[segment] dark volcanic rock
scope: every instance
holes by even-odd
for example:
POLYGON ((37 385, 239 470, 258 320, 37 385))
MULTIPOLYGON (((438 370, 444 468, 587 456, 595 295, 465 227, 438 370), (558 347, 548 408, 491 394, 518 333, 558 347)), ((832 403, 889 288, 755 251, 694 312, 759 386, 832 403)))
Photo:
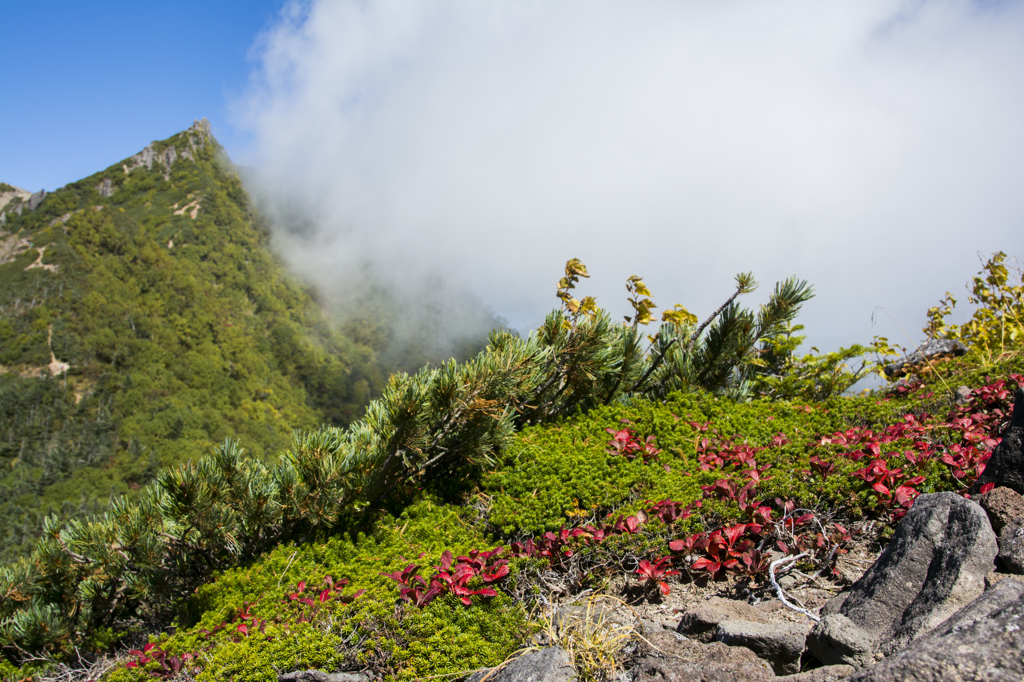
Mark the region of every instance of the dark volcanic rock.
POLYGON ((1011 424, 989 460, 984 471, 970 488, 969 493, 973 496, 978 494, 982 486, 989 483, 1010 488, 1018 493, 1024 494, 1024 388, 1016 390, 1011 424))
POLYGON ((950 355, 957 356, 965 355, 967 348, 961 341, 932 339, 923 345, 918 350, 899 361, 885 366, 884 371, 887 376, 891 378, 900 377, 907 373, 907 368, 921 363, 933 357, 950 355))
POLYGON ((993 570, 997 549, 996 539, 984 510, 977 504, 952 493, 944 492, 920 496, 899 526, 888 546, 872 567, 853 585, 836 613, 817 624, 808 637, 808 648, 825 664, 845 663, 861 667, 866 661, 862 638, 867 637, 872 651, 888 655, 901 650, 917 637, 931 630, 984 592, 985 576, 993 570), (851 649, 848 655, 835 655, 845 649, 851 649))
POLYGON ((1018 519, 1006 525, 999 534, 998 544, 999 546, 998 561, 1002 570, 1008 573, 1017 574, 1024 574, 1024 519, 1018 519))
MULTIPOLYGON (((960 623, 942 634, 925 637, 913 644, 906 650, 846 678, 852 682, 964 682, 978 680, 1001 682, 1019 681, 1024 679, 1024 595, 1003 608, 974 620, 960 623)), ((1012 581, 1002 581, 991 593, 1003 585, 1010 585, 1012 581)))
POLYGON ((974 498, 987 512, 994 532, 998 534, 1009 523, 1018 519, 1024 520, 1024 496, 1007 487, 997 487, 986 493, 974 498))

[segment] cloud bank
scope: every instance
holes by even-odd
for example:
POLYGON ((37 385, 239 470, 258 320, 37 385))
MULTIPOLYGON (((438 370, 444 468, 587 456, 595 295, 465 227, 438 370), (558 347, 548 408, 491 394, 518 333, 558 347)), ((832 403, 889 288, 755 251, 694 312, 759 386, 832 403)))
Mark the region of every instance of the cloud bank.
POLYGON ((679 302, 703 317, 730 294, 734 273, 752 270, 763 285, 746 303, 762 302, 775 281, 795 274, 812 282, 818 294, 801 315, 811 342, 826 350, 882 335, 907 343, 887 317, 872 326, 872 310, 882 305, 916 340, 927 309, 948 290, 958 292, 978 268, 977 251, 1024 255, 1024 6, 1019 3, 884 0, 743 2, 603 1, 325 1, 287 7, 279 23, 259 40, 252 86, 237 110, 256 141, 246 162, 260 168, 260 193, 279 226, 277 239, 295 269, 329 292, 344 292, 368 268, 415 291, 428 276, 474 291, 518 329, 533 328, 556 303, 553 289, 567 258, 580 257, 593 275, 579 290, 615 312, 625 312, 625 277, 643 275, 663 309, 679 302))

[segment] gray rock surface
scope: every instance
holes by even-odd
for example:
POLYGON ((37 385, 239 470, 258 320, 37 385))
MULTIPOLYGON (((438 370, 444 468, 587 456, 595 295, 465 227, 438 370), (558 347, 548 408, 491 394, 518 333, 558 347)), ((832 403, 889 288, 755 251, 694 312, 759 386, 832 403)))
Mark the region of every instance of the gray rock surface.
POLYGON ((998 534, 1009 523, 1015 520, 1024 520, 1024 496, 1009 488, 1000 486, 993 489, 987 493, 974 498, 987 512, 994 532, 998 534))
MULTIPOLYGON (((848 677, 849 682, 963 682, 978 680, 998 682, 1018 682, 1024 678, 1024 596, 1007 606, 977 620, 957 625, 943 635, 926 637, 912 644, 908 649, 848 677)), ((1011 583, 1006 580, 999 585, 1011 583)))
POLYGON ((111 182, 109 178, 104 178, 102 182, 96 185, 95 189, 101 196, 106 197, 110 197, 114 193, 114 189, 111 182))
POLYGON ((988 483, 1010 488, 1016 492, 1024 494, 1024 389, 1018 389, 1015 394, 1015 400, 1011 424, 989 460, 984 471, 970 488, 969 492, 973 497, 979 493, 982 486, 988 483))
POLYGON ((810 626, 792 623, 763 623, 740 620, 727 620, 719 623, 716 630, 714 639, 727 645, 745 647, 770 664, 776 675, 788 675, 800 672, 800 660, 805 648, 806 637, 810 626))
POLYGON ((960 341, 933 339, 921 346, 918 350, 899 361, 885 366, 884 371, 889 378, 896 378, 906 374, 908 367, 916 365, 934 357, 947 355, 960 356, 966 353, 967 347, 960 341))
POLYGON ((812 629, 807 638, 807 648, 818 660, 827 665, 849 665, 855 668, 864 668, 874 663, 876 659, 874 651, 877 647, 877 642, 870 632, 866 631, 844 615, 836 613, 824 616, 812 629))
POLYGON ((852 666, 846 665, 832 665, 814 669, 802 673, 776 678, 783 682, 834 682, 847 677, 852 674, 855 670, 852 666))
POLYGON ((998 555, 998 563, 1002 571, 1013 574, 1024 574, 1024 519, 1018 519, 1006 525, 999 534, 998 543, 999 550, 998 555))
POLYGON ((1007 580, 994 585, 982 595, 963 608, 958 611, 919 641, 946 636, 955 630, 964 628, 976 621, 990 617, 993 613, 1009 606, 1024 596, 1024 583, 1011 580, 1007 580))
POLYGON ((327 673, 323 671, 315 670, 305 670, 303 671, 295 671, 283 674, 278 676, 278 682, 368 682, 370 679, 369 675, 362 673, 347 673, 343 672, 333 673, 327 673))
POLYGON ((651 637, 652 653, 639 661, 632 671, 634 682, 768 682, 776 679, 770 666, 745 647, 731 647, 719 642, 705 643, 683 637, 666 630, 651 637))
POLYGON ((492 673, 488 670, 479 671, 468 678, 466 682, 480 682, 486 676, 488 682, 569 682, 576 679, 577 675, 568 653, 560 647, 555 646, 528 652, 516 658, 503 667, 492 673))
POLYGON ((728 620, 739 620, 762 623, 768 622, 765 617, 759 610, 745 602, 717 597, 713 597, 702 603, 688 608, 681 616, 677 630, 680 633, 702 642, 710 642, 714 639, 717 626, 722 622, 728 620))
MULTIPOLYGON (((862 631, 870 638, 871 649, 888 655, 901 650, 917 637, 929 631, 981 594, 985 587, 985 576, 994 570, 994 560, 998 551, 996 539, 984 510, 976 503, 949 492, 921 495, 899 526, 890 542, 874 565, 854 584, 834 614, 846 617, 858 630, 854 638, 849 625, 833 623, 834 633, 828 630, 824 620, 815 627, 808 639, 809 647, 823 663, 846 663, 857 665, 853 660, 821 658, 818 649, 827 656, 830 648, 838 649, 860 642, 862 631), (847 637, 830 647, 827 638, 840 633, 847 637)), ((851 655, 863 663, 862 652, 851 655)))
POLYGON ((28 201, 27 207, 30 211, 34 211, 42 202, 47 194, 46 190, 40 190, 38 193, 32 194, 28 201))

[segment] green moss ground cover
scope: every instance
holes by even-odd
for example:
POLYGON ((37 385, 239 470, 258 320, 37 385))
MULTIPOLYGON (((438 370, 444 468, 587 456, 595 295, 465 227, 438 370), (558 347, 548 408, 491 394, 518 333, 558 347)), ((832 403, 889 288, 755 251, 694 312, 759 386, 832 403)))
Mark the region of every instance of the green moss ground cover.
MULTIPOLYGON (((374 530, 349 536, 335 536, 323 542, 281 545, 250 566, 232 569, 198 590, 185 606, 178 632, 160 642, 162 650, 179 657, 193 651, 197 679, 274 680, 278 669, 365 667, 392 672, 393 679, 415 679, 497 665, 524 640, 529 629, 524 612, 505 591, 488 598, 474 597, 469 608, 452 594, 419 608, 401 601, 394 580, 385 576, 415 563, 426 567, 440 562, 444 551, 465 555, 488 541, 475 528, 466 509, 425 500, 408 507, 398 518, 383 514, 374 523, 374 530), (327 577, 333 582, 347 581, 347 585, 320 602, 327 577), (242 622, 257 623, 243 632, 238 628, 242 622), (288 597, 297 592, 311 603, 288 597), (211 636, 206 634, 225 622, 226 626, 211 636), (238 618, 243 608, 247 618, 238 618)), ((109 679, 149 679, 144 666, 116 671, 109 679)), ((148 671, 161 670, 159 663, 149 663, 148 671)))

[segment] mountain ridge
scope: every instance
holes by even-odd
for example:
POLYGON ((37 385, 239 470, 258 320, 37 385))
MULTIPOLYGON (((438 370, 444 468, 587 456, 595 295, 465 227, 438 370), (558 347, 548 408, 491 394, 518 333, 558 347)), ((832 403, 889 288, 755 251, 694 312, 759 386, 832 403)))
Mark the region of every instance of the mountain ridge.
POLYGON ((345 338, 325 317, 311 290, 293 279, 269 249, 270 229, 254 210, 235 170, 204 119, 166 140, 154 141, 137 154, 52 192, 31 193, 6 185, 0 213, 0 424, 3 428, 0 536, 6 539, 3 559, 18 555, 39 531, 46 512, 66 517, 99 512, 110 497, 137 489, 163 467, 205 454, 215 443, 233 435, 257 458, 284 450, 293 430, 352 421, 387 378, 388 371, 376 362, 377 348, 345 338))

